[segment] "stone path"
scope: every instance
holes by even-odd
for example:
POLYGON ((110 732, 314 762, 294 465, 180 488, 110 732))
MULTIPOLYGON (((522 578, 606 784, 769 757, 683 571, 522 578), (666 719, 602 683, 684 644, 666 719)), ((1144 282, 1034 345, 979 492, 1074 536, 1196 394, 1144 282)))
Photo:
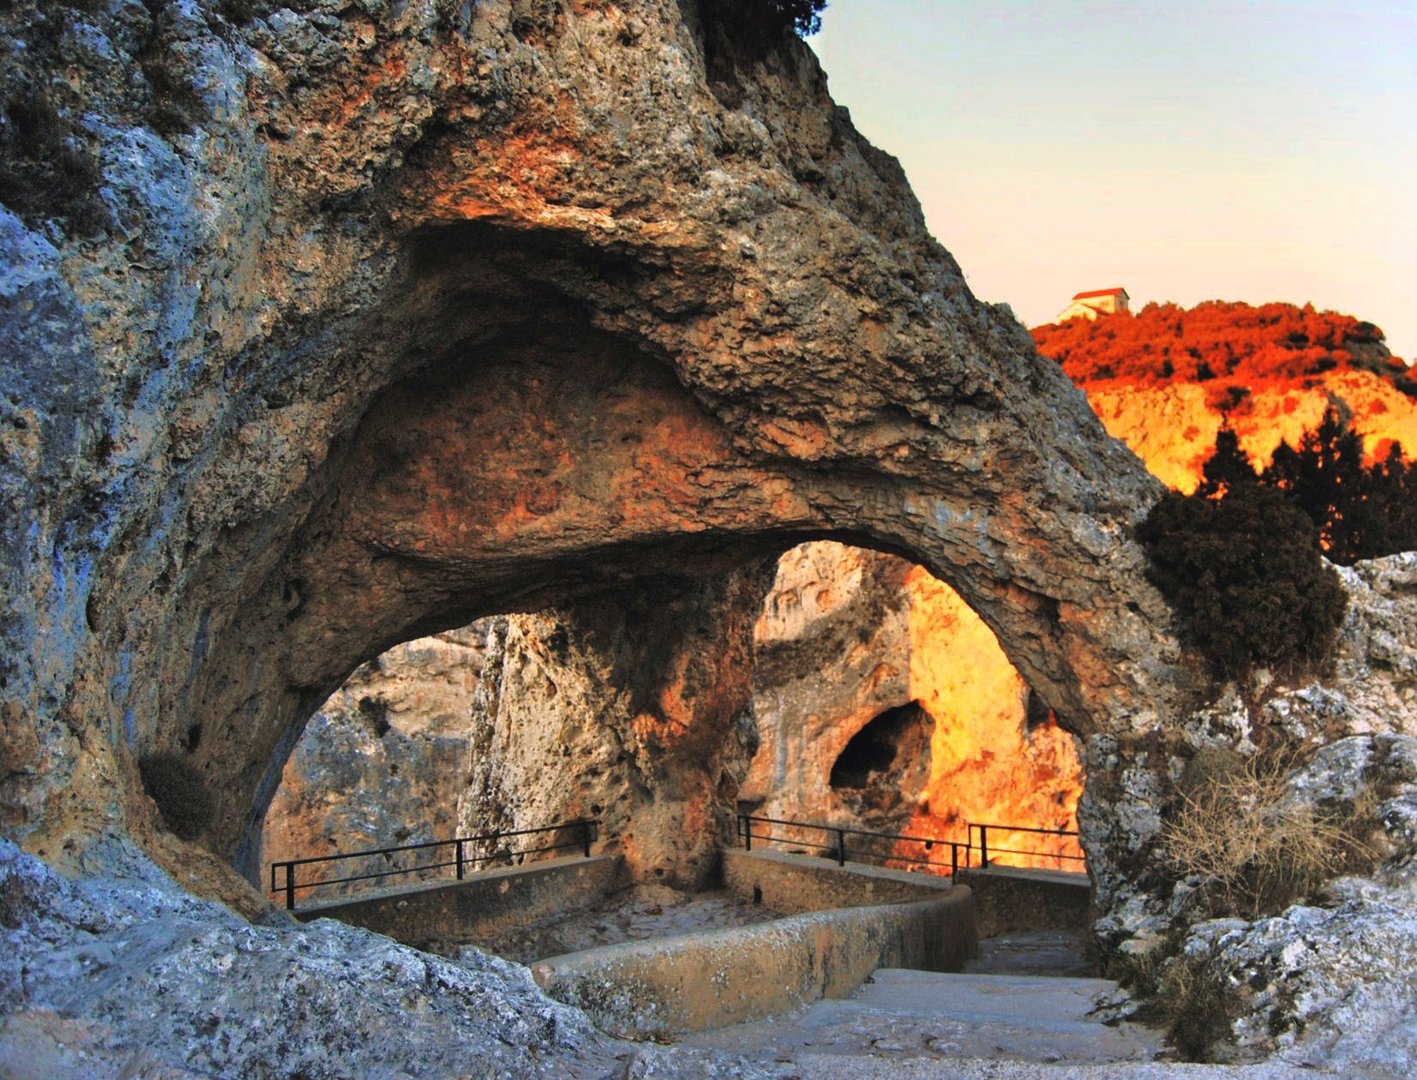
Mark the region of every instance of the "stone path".
POLYGON ((1089 978, 934 973, 882 968, 848 1000, 819 1001, 798 1014, 687 1036, 681 1044, 782 1063, 818 1062, 809 1075, 820 1076, 821 1059, 856 1058, 889 1059, 896 1062, 982 1060, 1081 1065, 1152 1062, 1164 1052, 1161 1032, 1135 1023, 1105 1024, 1087 1015, 1118 994, 1115 982, 1089 978))
POLYGON ((964 968, 964 973, 1081 977, 1086 978, 1096 974, 1095 965, 1091 957, 1086 932, 1081 930, 1044 929, 1009 934, 980 941, 976 955, 964 968))
POLYGON ((558 915, 515 931, 496 943, 477 943, 481 947, 518 962, 530 963, 543 958, 629 941, 668 938, 693 931, 749 925, 782 917, 779 913, 742 900, 725 891, 686 894, 665 886, 640 885, 609 896, 604 903, 587 912, 568 916, 558 915))

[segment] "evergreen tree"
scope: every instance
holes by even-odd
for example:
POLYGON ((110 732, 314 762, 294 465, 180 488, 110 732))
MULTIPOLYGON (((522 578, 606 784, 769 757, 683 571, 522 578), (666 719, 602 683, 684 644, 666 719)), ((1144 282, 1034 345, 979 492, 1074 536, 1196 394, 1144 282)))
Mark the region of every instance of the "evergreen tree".
POLYGON ((1149 557, 1148 575, 1176 612, 1182 637, 1205 656, 1215 676, 1238 679, 1256 666, 1320 665, 1330 650, 1348 597, 1332 568, 1324 565, 1313 531, 1303 514, 1280 492, 1253 484, 1236 486, 1219 500, 1170 492, 1157 503, 1136 532, 1149 557))
POLYGON ((1214 450, 1203 466, 1203 478, 1195 493, 1208 498, 1224 497, 1238 488, 1257 484, 1259 479, 1246 454, 1240 447, 1238 436, 1226 421, 1218 431, 1214 450))
POLYGON ((1384 461, 1364 467, 1362 437, 1354 432, 1336 408, 1329 407, 1318 427, 1305 434, 1296 450, 1283 443, 1276 451, 1271 465, 1262 475, 1261 482, 1284 493, 1309 517, 1330 560, 1344 564, 1417 547, 1417 509, 1412 505, 1417 494, 1417 474, 1412 463, 1403 462, 1401 447, 1395 444, 1384 461))
POLYGON ((816 33, 821 25, 820 13, 826 6, 828 0, 701 0, 700 9, 705 21, 741 31, 746 40, 761 46, 769 45, 788 31, 804 37, 816 33))

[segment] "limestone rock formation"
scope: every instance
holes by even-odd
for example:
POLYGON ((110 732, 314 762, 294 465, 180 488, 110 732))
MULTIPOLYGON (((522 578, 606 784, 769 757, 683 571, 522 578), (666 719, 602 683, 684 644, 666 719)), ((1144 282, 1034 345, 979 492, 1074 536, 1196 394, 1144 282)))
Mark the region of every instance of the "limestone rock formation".
MULTIPOLYGON (((944 584, 898 557, 821 542, 794 549, 779 562, 776 583, 758 625, 754 715, 762 744, 738 797, 747 810, 766 816, 966 841, 966 823, 1011 823, 1046 828, 1071 828, 1082 779, 1072 738, 1051 722, 1046 706, 1030 708, 1031 692, 1007 660, 987 626, 944 584)), ((1036 837, 1024 850, 1081 853, 1072 841, 1036 837)), ((1050 856, 1040 864, 1060 865, 1050 856)))
MULTIPOLYGON (((609 626, 605 615, 623 602, 598 601, 594 612, 497 617, 455 634, 458 642, 486 644, 486 651, 432 638, 399 646, 359 669, 315 715, 288 763, 266 819, 263 861, 549 825, 587 815, 603 822, 603 850, 629 853, 635 876, 696 886, 711 868, 713 847, 729 832, 726 811, 736 808, 769 816, 963 840, 969 820, 1073 829, 1082 780, 1073 741, 1045 715, 1028 716, 1029 693, 982 622, 945 586, 898 557, 819 540, 784 554, 760 610, 749 610, 764 581, 725 604, 721 591, 671 600, 665 593, 609 626), (679 659, 650 670, 637 652, 610 644, 646 632, 667 643, 685 640, 679 659), (701 642, 731 633, 737 650, 706 667, 701 642), (634 689, 671 720, 653 725, 629 702, 634 689), (728 690, 735 671, 752 676, 748 689, 728 690), (719 782, 686 785, 683 772, 699 772, 719 782), (734 611, 732 628, 720 627, 715 609, 734 611)), ((1024 850, 1081 853, 1072 839, 1018 837, 1024 850)), ((341 863, 341 874, 378 872, 386 866, 341 863)), ((1016 863, 1080 868, 1050 857, 1016 863)))
MULTIPOLYGON (((474 701, 482 670, 488 624, 484 622, 395 647, 356 670, 311 719, 287 763, 267 817, 262 842, 263 863, 438 840, 465 835, 459 801, 469 787, 478 753, 474 743, 474 701)), ((385 873, 396 863, 376 858, 342 861, 328 878, 385 873)), ((328 898, 371 887, 369 881, 302 892, 300 900, 328 898)), ((417 880, 400 876, 385 883, 417 880)))
POLYGON ((383 937, 325 919, 302 927, 276 920, 253 926, 219 905, 187 895, 130 848, 118 844, 104 854, 118 876, 99 873, 72 882, 0 839, 0 910, 4 947, 0 955, 0 1061, 7 1076, 131 1077, 344 1076, 601 1078, 639 1058, 652 1075, 675 1078, 766 1075, 750 1064, 656 1051, 610 1040, 581 1014, 544 996, 525 968, 467 949, 455 961, 412 950, 383 937))
POLYGON ((1325 745, 1290 782, 1291 802, 1340 813, 1370 799, 1375 851, 1383 862, 1373 881, 1347 877, 1331 884, 1317 904, 1296 904, 1274 917, 1251 922, 1237 919, 1204 920, 1191 928, 1169 970, 1185 970, 1212 995, 1216 1018, 1210 1052, 1223 1059, 1246 1060, 1277 1054, 1298 1064, 1403 1073, 1417 1057, 1417 984, 1410 976, 1417 959, 1417 738, 1411 735, 1353 735, 1325 745))
MULTIPOLYGON (((901 553, 951 585, 991 629, 1026 681, 1088 745, 1087 842, 1103 908, 1124 906, 1158 881, 1143 834, 1118 854, 1109 841, 1165 787, 1170 758, 1146 751, 1206 690, 1185 662, 1128 529, 1160 489, 1006 312, 976 302, 955 263, 929 235, 899 167, 856 134, 807 48, 791 39, 751 47, 688 0, 432 0, 13 2, 0 11, 6 157, 0 220, 0 707, 4 828, 31 854, 82 878, 90 906, 55 884, 16 893, 5 932, 41 962, 7 977, 7 1008, 107 1049, 137 1047, 217 1073, 240 1052, 277 1056, 310 1033, 399 1032, 400 1068, 457 1053, 490 1064, 550 1060, 556 1036, 519 1026, 507 977, 461 973, 354 931, 248 927, 191 898, 164 902, 143 885, 159 875, 129 841, 170 867, 183 887, 258 909, 230 867, 254 872, 264 811, 304 722, 357 666, 395 644, 496 614, 570 609, 593 657, 633 650, 689 688, 721 670, 725 689, 702 707, 730 714, 748 689, 735 660, 734 579, 803 539, 834 538, 901 553), (214 817, 196 845, 162 833, 136 763, 152 752, 180 753, 213 799, 214 817), (670 597, 717 591, 725 598, 700 649, 646 632, 602 645, 596 633, 648 610, 662 586, 670 597), (273 1016, 246 992, 275 970, 335 1023, 303 1027, 300 1007, 273 1016), (501 1041, 489 1049, 464 1040, 487 1018, 501 1041)), ((684 764, 665 784, 720 785, 711 747, 680 735, 689 700, 646 700, 642 685, 626 690, 627 733, 651 765, 684 764)), ((321 1050, 332 1071, 391 1068, 388 1047, 335 1040, 321 1050)), ((654 846, 642 865, 694 867, 710 825, 688 820, 683 847, 654 846)))
MULTIPOLYGON (((1411 1043, 1394 1035, 1412 1029, 1417 1005, 1406 961, 1417 938, 1413 904, 1415 736, 1417 732, 1417 688, 1408 665, 1389 658, 1414 654, 1417 610, 1417 552, 1339 568, 1350 590, 1350 604, 1330 676, 1293 685, 1268 683, 1249 701, 1234 690, 1207 709, 1197 710, 1174 730, 1128 741, 1100 735, 1086 741, 1089 783, 1078 810, 1085 834, 1110 851, 1110 858, 1091 863, 1102 916, 1094 930, 1122 954, 1188 972, 1184 982, 1215 1006, 1193 1049, 1210 1055, 1249 1061, 1278 1051, 1292 1061, 1336 1063, 1373 1059, 1376 1075, 1401 1075, 1413 1061, 1411 1043), (1167 851, 1164 829, 1180 804, 1177 786, 1191 761, 1207 751, 1252 758, 1262 748, 1288 748, 1301 764, 1285 777, 1292 804, 1317 808, 1322 817, 1368 822, 1362 836, 1366 874, 1338 881, 1272 918, 1207 920, 1203 876, 1155 872, 1167 851)), ((1242 831, 1271 827, 1238 804, 1233 813, 1242 831)))
POLYGON ((574 601, 640 576, 709 573, 816 533, 868 538, 912 555, 961 589, 1035 685, 1078 730, 1130 722, 1184 696, 1164 613, 1123 530, 1157 490, 1008 317, 971 300, 953 263, 928 235, 898 168, 853 133, 803 46, 748 52, 674 2, 566 7, 516 2, 449 11, 440 4, 267 10, 201 3, 52 10, 17 3, 4 15, 19 93, 43 95, 105 183, 92 193, 108 223, 91 232, 61 205, 28 205, 4 222, 7 355, 44 357, 53 373, 37 380, 23 363, 6 368, 11 450, 6 458, 7 726, 35 731, 4 789, 13 829, 51 857, 104 821, 145 828, 131 760, 147 750, 183 748, 217 799, 208 847, 252 869, 260 821, 294 732, 351 669, 393 643, 491 612, 574 601))

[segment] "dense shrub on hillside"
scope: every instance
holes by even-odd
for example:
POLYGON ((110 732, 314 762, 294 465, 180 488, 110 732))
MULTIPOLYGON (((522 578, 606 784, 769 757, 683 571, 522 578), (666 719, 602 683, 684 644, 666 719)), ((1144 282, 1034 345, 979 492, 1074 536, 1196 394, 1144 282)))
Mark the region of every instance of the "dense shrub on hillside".
POLYGON ((1223 500, 1169 492, 1153 508, 1137 532, 1150 560, 1148 575, 1176 611, 1183 640, 1203 653, 1217 678, 1240 678, 1256 667, 1283 668, 1317 665, 1329 653, 1348 597, 1333 570, 1324 563, 1310 522, 1282 492, 1256 485, 1233 488, 1223 500))
POLYGON ((1346 565, 1360 560, 1417 549, 1417 463, 1404 460, 1402 446, 1394 441, 1383 459, 1365 466, 1361 437, 1350 428, 1337 409, 1330 407, 1318 427, 1304 435, 1297 449, 1283 442, 1275 451, 1271 466, 1258 475, 1241 449, 1234 431, 1224 426, 1218 434, 1215 449, 1203 468, 1203 478, 1195 494, 1216 499, 1258 485, 1281 492, 1306 516, 1321 547, 1331 560, 1346 565))
POLYGON ((1035 328, 1032 333, 1040 352, 1058 362, 1079 386, 1114 379, 1145 386, 1161 386, 1176 382, 1203 382, 1219 400, 1234 391, 1241 394, 1275 381, 1315 379, 1327 372, 1361 366, 1399 385, 1409 380, 1403 364, 1388 355, 1380 328, 1346 315, 1276 302, 1259 306, 1215 301, 1184 309, 1172 304, 1149 304, 1135 315, 1124 313, 1089 320, 1081 318, 1035 328))

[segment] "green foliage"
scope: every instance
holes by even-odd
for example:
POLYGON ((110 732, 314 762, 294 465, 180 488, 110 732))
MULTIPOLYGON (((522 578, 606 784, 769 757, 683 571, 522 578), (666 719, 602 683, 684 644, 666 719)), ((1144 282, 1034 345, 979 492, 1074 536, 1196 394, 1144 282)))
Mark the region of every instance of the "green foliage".
POLYGON ((1363 465, 1363 442, 1334 408, 1328 408, 1319 427, 1305 434, 1297 450, 1282 442, 1259 482, 1284 492, 1311 520, 1330 559, 1343 564, 1417 548, 1417 463, 1404 462, 1401 445, 1393 442, 1386 457, 1368 468, 1363 465))
POLYGON ((701 0, 701 11, 705 24, 721 26, 734 37, 760 47, 767 46, 781 40, 789 31, 803 37, 815 33, 821 26, 820 14, 828 0, 701 0))
POLYGON ((1137 532, 1150 560, 1148 575, 1176 612, 1183 638, 1205 656, 1217 678, 1241 678, 1256 666, 1314 665, 1328 655, 1348 599, 1336 575, 1323 561, 1308 520, 1281 492, 1258 486, 1233 488, 1223 500, 1169 492, 1153 508, 1137 532))
POLYGON ((1360 560, 1417 549, 1417 463, 1405 461, 1401 445, 1394 441, 1383 459, 1365 467, 1362 440, 1334 408, 1328 408, 1320 426, 1304 435, 1297 450, 1282 442, 1276 450, 1269 468, 1257 476, 1228 424, 1219 431, 1213 453, 1204 466, 1197 495, 1222 499, 1235 492, 1261 485, 1283 494, 1306 516, 1328 559, 1346 565, 1360 560))
POLYGON ((1217 435, 1214 451, 1204 464, 1201 484, 1196 488, 1196 494, 1207 497, 1223 496, 1231 491, 1253 486, 1259 481, 1246 455, 1240 447, 1237 433, 1226 424, 1222 426, 1217 435))
POLYGON ((164 822, 173 833, 185 840, 196 840, 210 824, 214 811, 213 801, 201 776, 185 757, 175 753, 166 752, 146 755, 138 763, 144 788, 157 805, 164 822))
POLYGON ((1194 958, 1182 956, 1167 967, 1157 983, 1156 999, 1160 1007, 1160 1019, 1167 1025, 1170 1040, 1184 1061, 1200 1062, 1208 1060, 1211 1046, 1229 1036, 1232 1023, 1242 1010, 1238 990, 1213 957, 1194 958))

